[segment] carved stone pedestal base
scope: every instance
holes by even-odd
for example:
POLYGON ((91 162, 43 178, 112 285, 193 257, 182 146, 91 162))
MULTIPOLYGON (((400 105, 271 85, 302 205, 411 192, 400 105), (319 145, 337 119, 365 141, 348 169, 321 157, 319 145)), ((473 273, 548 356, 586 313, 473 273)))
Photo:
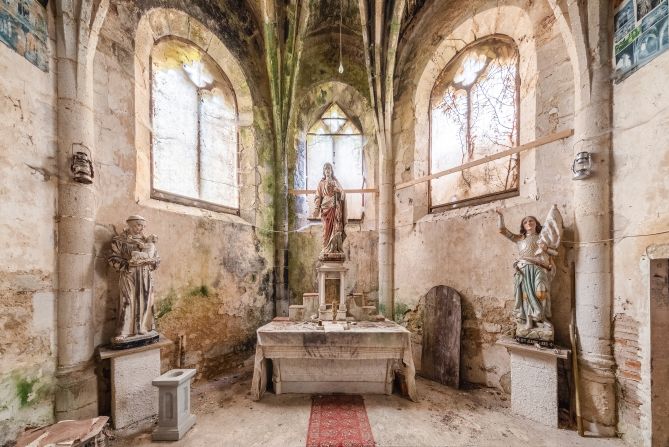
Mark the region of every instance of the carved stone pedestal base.
POLYGON ((334 313, 331 305, 324 305, 319 308, 318 315, 318 319, 322 321, 332 321, 334 318, 334 313))
POLYGON ((521 343, 526 343, 533 344, 535 340, 545 347, 552 347, 554 340, 554 330, 552 326, 540 324, 536 326, 528 329, 523 327, 522 325, 518 325, 515 331, 515 335, 521 343))
POLYGON ((319 292, 318 291, 319 301, 319 319, 322 321, 332 321, 334 318, 337 321, 346 321, 346 311, 347 313, 345 290, 345 276, 347 269, 343 266, 343 260, 336 262, 324 262, 317 268, 319 292), (336 312, 330 304, 326 304, 325 292, 326 288, 325 284, 327 280, 337 280, 339 289, 339 304, 336 312))
POLYGON ((338 311, 337 309, 336 317, 336 321, 346 321, 347 317, 347 309, 345 305, 340 305, 338 311))
POLYGON ((514 413, 550 427, 558 427, 557 358, 567 358, 570 351, 562 349, 546 349, 524 344, 520 344, 513 340, 505 338, 497 342, 509 351, 511 358, 511 408, 514 413))
POLYGON ((174 369, 153 380, 153 385, 159 388, 159 404, 160 406, 158 428, 152 433, 152 440, 159 441, 176 441, 181 439, 188 430, 192 427, 196 420, 195 416, 191 414, 190 399, 190 386, 192 378, 196 373, 196 369, 174 369))
POLYGON ((155 343, 159 341, 159 334, 155 331, 151 331, 151 332, 144 334, 126 337, 114 337, 111 341, 111 348, 119 350, 122 349, 128 349, 135 348, 155 343))

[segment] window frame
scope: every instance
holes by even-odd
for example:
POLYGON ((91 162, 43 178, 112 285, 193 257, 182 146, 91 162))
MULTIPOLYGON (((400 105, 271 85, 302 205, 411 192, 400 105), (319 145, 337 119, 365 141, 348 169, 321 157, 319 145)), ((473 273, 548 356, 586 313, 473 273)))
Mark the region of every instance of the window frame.
MULTIPOLYGON (((306 132, 305 145, 305 182, 308 186, 309 176, 308 164, 309 156, 309 135, 336 137, 351 136, 359 136, 361 140, 361 171, 362 181, 361 189, 367 182, 365 175, 365 161, 363 139, 364 134, 361 128, 351 117, 337 101, 332 101, 327 105, 319 115, 317 119, 313 121, 306 132), (322 120, 324 114, 335 104, 342 112, 350 123, 358 130, 359 134, 348 134, 334 133, 314 134, 309 131, 317 122, 322 120)), ((358 222, 364 221, 365 193, 356 193, 361 195, 362 199, 361 202, 362 210, 360 218, 348 218, 347 221, 358 222)), ((310 214, 306 217, 308 221, 318 222, 321 218, 313 218, 310 214)), ((334 155, 334 138, 332 138, 332 152, 334 155)), ((308 194, 311 196, 315 194, 308 194)), ((333 166, 334 168, 334 159, 333 166)))
MULTIPOLYGON (((432 133, 432 104, 434 91, 442 74, 451 68, 453 64, 462 60, 464 54, 479 46, 484 45, 491 41, 500 41, 511 46, 515 49, 516 61, 515 92, 515 121, 517 131, 515 141, 517 147, 520 143, 520 89, 521 85, 520 72, 520 54, 518 46, 512 37, 501 34, 493 34, 476 40, 470 43, 455 53, 449 61, 440 71, 430 91, 428 106, 428 130, 429 134, 428 141, 428 175, 432 175, 432 153, 433 148, 432 133)), ((449 210, 479 205, 520 195, 520 154, 517 154, 516 169, 518 177, 518 185, 514 188, 481 195, 448 203, 433 205, 432 198, 433 179, 429 179, 427 188, 428 200, 428 213, 438 213, 449 210)))
MULTIPOLYGON (((207 52, 194 42, 175 35, 166 35, 154 42, 149 55, 149 105, 150 133, 150 155, 149 159, 150 165, 150 198, 201 209, 240 216, 241 198, 240 169, 241 165, 240 142, 239 109, 237 97, 232 83, 224 70, 207 52), (154 90, 153 50, 160 43, 169 40, 175 40, 193 47, 208 57, 218 70, 228 85, 234 101, 235 113, 237 118, 236 133, 236 161, 237 199, 238 207, 234 208, 197 198, 185 196, 156 188, 154 184, 154 142, 155 138, 153 122, 154 118, 154 90)), ((198 137, 197 146, 197 159, 198 167, 201 163, 202 152, 200 139, 198 137)), ((201 131, 200 117, 198 114, 198 136, 200 135, 201 131)), ((199 183, 202 177, 197 177, 199 183)))

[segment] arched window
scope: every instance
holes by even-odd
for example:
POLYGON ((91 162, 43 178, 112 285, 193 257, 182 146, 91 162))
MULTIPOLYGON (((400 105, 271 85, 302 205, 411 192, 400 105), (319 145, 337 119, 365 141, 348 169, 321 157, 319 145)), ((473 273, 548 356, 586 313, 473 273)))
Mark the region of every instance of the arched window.
POLYGON ((235 96, 230 82, 224 73, 208 55, 192 44, 175 38, 167 38, 159 41, 153 48, 151 55, 152 142, 152 197, 218 211, 237 213, 239 208, 238 168, 238 116, 235 96))
MULTIPOLYGON (((501 36, 494 36, 479 41, 464 50, 453 59, 440 74, 433 88, 430 100, 430 174, 439 173, 505 150, 517 145, 519 140, 518 128, 519 124, 518 110, 519 98, 518 55, 517 47, 511 39, 501 36)), ((430 180, 430 209, 436 211, 510 196, 518 194, 519 162, 516 154, 430 180)))
MULTIPOLYGON (((333 163, 335 175, 344 189, 359 189, 364 187, 362 140, 361 131, 349 118, 337 104, 333 103, 328 107, 323 115, 312 126, 307 134, 306 168, 307 189, 316 189, 322 176, 323 165, 327 162, 333 163)), ((349 219, 361 219, 363 212, 363 193, 350 193, 346 195, 347 213, 349 219)), ((310 200, 310 216, 313 212, 313 200, 310 200)))

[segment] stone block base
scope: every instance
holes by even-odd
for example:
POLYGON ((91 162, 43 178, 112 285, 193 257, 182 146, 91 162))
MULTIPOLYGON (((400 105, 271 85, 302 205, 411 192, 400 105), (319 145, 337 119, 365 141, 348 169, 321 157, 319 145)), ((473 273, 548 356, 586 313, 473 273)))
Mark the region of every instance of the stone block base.
POLYGON ((513 412, 526 418, 557 429, 558 421, 557 358, 567 358, 569 350, 538 348, 534 346, 521 344, 509 339, 503 339, 497 342, 509 350, 511 361, 511 407, 513 412))
POLYGON ((104 348, 100 349, 100 359, 111 359, 112 405, 111 411, 114 430, 121 430, 125 435, 144 430, 148 424, 152 424, 158 412, 158 396, 152 385, 152 380, 160 375, 160 348, 172 344, 170 340, 161 337, 158 343, 131 349, 117 350, 104 348))
POLYGON ((289 308, 289 320, 292 321, 304 321, 305 319, 305 306, 303 305, 290 305, 289 308))
POLYGON ((324 321, 333 321, 334 317, 334 313, 331 305, 327 305, 326 309, 320 309, 319 308, 318 315, 319 320, 324 321))

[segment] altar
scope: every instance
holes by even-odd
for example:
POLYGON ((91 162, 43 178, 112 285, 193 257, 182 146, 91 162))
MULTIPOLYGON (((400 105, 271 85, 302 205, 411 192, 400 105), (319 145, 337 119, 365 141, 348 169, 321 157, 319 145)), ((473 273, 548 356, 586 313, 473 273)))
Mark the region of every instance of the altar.
POLYGON ((279 321, 275 320, 257 329, 257 343, 252 386, 252 396, 255 401, 261 399, 267 388, 269 375, 268 366, 271 359, 271 379, 276 394, 293 393, 325 394, 334 393, 369 394, 391 394, 395 371, 399 369, 406 384, 407 394, 412 401, 417 401, 415 382, 415 371, 411 349, 410 332, 402 326, 388 320, 375 322, 368 321, 346 322, 331 321, 309 322, 279 321))

